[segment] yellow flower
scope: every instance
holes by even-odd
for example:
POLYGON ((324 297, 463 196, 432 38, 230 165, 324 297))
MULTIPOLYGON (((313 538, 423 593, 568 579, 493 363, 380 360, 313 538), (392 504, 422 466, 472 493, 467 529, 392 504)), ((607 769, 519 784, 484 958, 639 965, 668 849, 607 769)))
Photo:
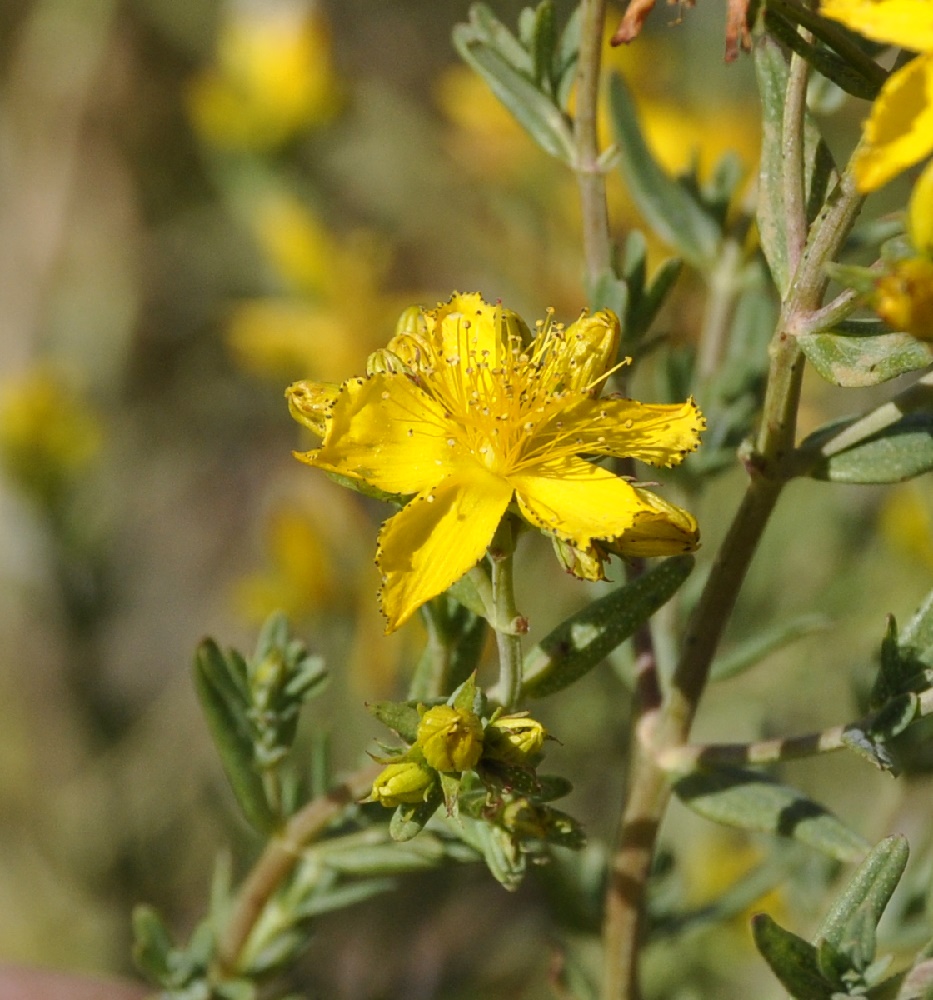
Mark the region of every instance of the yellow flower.
POLYGON ((98 416, 84 399, 57 374, 47 369, 39 368, 17 379, 11 379, 0 385, 0 458, 14 481, 35 499, 53 504, 87 467, 98 453, 102 442, 102 430, 98 416))
POLYGON ((339 105, 338 89, 332 66, 329 35, 322 17, 309 14, 303 5, 281 2, 272 8, 236 9, 220 31, 216 64, 195 78, 189 87, 189 109, 196 128, 208 141, 220 147, 261 151, 274 148, 308 127, 330 119, 339 105))
POLYGON ((426 710, 418 724, 416 744, 420 747, 427 764, 439 771, 448 772, 460 772, 472 769, 480 758, 483 747, 483 732, 480 720, 474 713, 460 710, 447 705, 440 705, 426 710))
POLYGON ((540 325, 534 340, 516 314, 471 295, 454 295, 450 302, 422 315, 421 324, 393 339, 387 348, 402 367, 346 381, 329 411, 321 448, 296 456, 309 464, 396 495, 414 498, 381 529, 376 560, 384 581, 380 596, 389 632, 399 627, 424 603, 447 589, 482 558, 503 516, 514 500, 521 515, 537 528, 585 548, 595 539, 612 539, 625 552, 627 536, 637 535, 639 554, 662 555, 695 549, 698 535, 694 517, 582 456, 629 456, 654 465, 672 466, 697 446, 704 423, 693 400, 673 405, 648 405, 621 398, 599 398, 600 387, 611 370, 619 339, 619 320, 609 311, 583 316, 566 329, 548 320, 540 325))
POLYGON ((899 46, 922 54, 892 74, 880 91, 864 129, 864 142, 855 160, 855 172, 859 189, 867 192, 877 189, 899 173, 933 152, 933 6, 929 0, 823 0, 822 13, 879 42, 899 46))

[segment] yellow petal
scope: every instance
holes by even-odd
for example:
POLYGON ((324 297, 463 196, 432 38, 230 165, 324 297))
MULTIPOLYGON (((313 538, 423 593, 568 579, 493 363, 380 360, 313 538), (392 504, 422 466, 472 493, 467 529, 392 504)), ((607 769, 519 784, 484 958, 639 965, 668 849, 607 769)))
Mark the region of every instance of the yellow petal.
POLYGON ((921 175, 914 187, 908 207, 908 228, 911 241, 918 253, 923 254, 929 258, 933 258, 933 160, 921 175))
POLYGON ((878 188, 902 171, 933 151, 933 54, 919 57, 892 75, 881 89, 865 128, 865 144, 856 158, 855 173, 859 189, 867 192, 878 188))
POLYGON ((579 390, 586 390, 615 363, 620 337, 620 325, 618 317, 609 310, 602 310, 591 316, 586 312, 577 320, 566 328, 563 337, 567 345, 562 352, 567 359, 570 372, 569 387, 579 390))
POLYGON ((431 491, 422 493, 385 523, 380 533, 376 561, 384 577, 380 597, 382 610, 387 619, 387 633, 396 630, 423 604, 444 591, 474 566, 482 557, 511 499, 512 489, 505 481, 475 466, 467 472, 452 476, 431 491))
POLYGON ((631 528, 613 541, 613 549, 627 556, 648 557, 665 556, 694 551, 700 542, 697 522, 688 512, 664 500, 650 491, 635 487, 636 493, 645 506, 638 514, 631 528))
POLYGON ((551 421, 535 432, 535 443, 541 445, 528 451, 529 457, 550 451, 572 449, 576 454, 587 453, 633 458, 652 465, 669 467, 679 464, 687 454, 697 448, 701 432, 705 429, 705 421, 692 397, 681 404, 643 404, 632 399, 584 399, 564 409, 551 421))
POLYGON ((629 483, 605 469, 578 458, 569 458, 541 465, 534 475, 520 475, 511 477, 523 516, 535 526, 570 540, 579 548, 586 549, 592 539, 610 539, 618 537, 633 529, 639 516, 656 512, 629 483))
POLYGON ((440 483, 451 471, 450 462, 454 448, 448 444, 451 427, 444 412, 405 375, 388 373, 348 381, 342 388, 332 409, 325 439, 320 449, 305 458, 312 465, 355 479, 360 479, 386 492, 398 494, 418 493, 440 483))
POLYGON ((824 0, 820 10, 823 15, 839 21, 851 28, 877 41, 899 46, 916 51, 927 51, 933 49, 933 17, 929 0, 824 0))

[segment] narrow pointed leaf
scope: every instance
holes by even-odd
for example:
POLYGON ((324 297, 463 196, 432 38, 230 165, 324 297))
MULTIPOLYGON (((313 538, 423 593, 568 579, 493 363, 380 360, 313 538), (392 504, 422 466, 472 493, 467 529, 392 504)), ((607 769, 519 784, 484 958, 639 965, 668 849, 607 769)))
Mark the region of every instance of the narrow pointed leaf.
POLYGON ((583 676, 636 631, 638 627, 669 599, 689 576, 694 564, 693 557, 687 555, 668 558, 631 583, 619 588, 588 606, 562 623, 529 652, 524 664, 523 694, 534 697, 542 697, 563 689, 583 676))
POLYGON ((847 827, 830 812, 791 787, 783 785, 758 772, 728 767, 710 768, 693 772, 675 782, 673 789, 678 798, 689 808, 712 821, 731 826, 789 837, 842 861, 857 860, 864 856, 869 846, 865 840, 847 827))
POLYGON ((786 622, 782 622, 773 627, 764 629, 739 645, 726 655, 714 661, 710 674, 710 680, 722 680, 736 676, 756 665, 770 655, 784 648, 798 639, 827 629, 831 624, 830 619, 818 614, 803 615, 786 622))
POLYGON ((902 631, 899 640, 899 645, 902 649, 911 651, 923 663, 933 667, 933 590, 927 596, 921 606, 902 631))
POLYGON ((261 833, 270 833, 277 827, 277 819, 267 801, 261 777, 255 766, 255 749, 244 706, 230 697, 229 675, 226 669, 222 669, 223 657, 213 641, 208 639, 201 643, 195 656, 194 669, 195 686, 208 726, 222 762, 225 773, 240 807, 248 821, 261 833))
POLYGON ((876 926, 904 871, 908 859, 909 849, 906 839, 900 835, 894 835, 887 838, 874 847, 859 867, 822 922, 818 935, 838 949, 842 949, 858 930, 864 913, 868 915, 872 926, 876 926))
POLYGON ((752 930, 756 946, 776 976, 791 996, 797 1000, 833 1000, 836 991, 833 985, 824 978, 818 966, 816 949, 813 945, 784 929, 766 914, 757 914, 752 921, 752 930))
POLYGON ((631 95, 621 76, 615 74, 610 81, 610 105, 617 143, 619 167, 634 201, 642 214, 660 238, 676 249, 683 258, 699 269, 707 268, 713 264, 717 255, 722 235, 720 226, 694 195, 669 175, 651 153, 640 127, 631 95))

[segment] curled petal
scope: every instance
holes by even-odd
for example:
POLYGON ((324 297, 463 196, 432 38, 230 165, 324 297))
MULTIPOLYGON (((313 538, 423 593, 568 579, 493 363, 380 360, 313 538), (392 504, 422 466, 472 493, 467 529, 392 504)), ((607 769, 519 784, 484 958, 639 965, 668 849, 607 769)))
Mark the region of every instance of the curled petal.
POLYGON ((633 487, 643 506, 636 516, 631 527, 611 542, 610 547, 622 555, 634 557, 654 557, 675 555, 696 550, 699 543, 699 533, 696 520, 687 511, 667 502, 652 492, 641 488, 633 487))
POLYGON ((482 558, 511 498, 512 488, 503 480, 490 474, 478 466, 460 471, 433 489, 422 493, 385 523, 380 533, 376 561, 384 579, 380 597, 383 612, 387 619, 387 633, 396 630, 423 604, 444 591, 467 572, 482 558))
POLYGON ((285 394, 287 399, 290 414, 294 419, 320 437, 324 437, 332 409, 340 391, 340 386, 335 383, 298 381, 288 387, 285 394))

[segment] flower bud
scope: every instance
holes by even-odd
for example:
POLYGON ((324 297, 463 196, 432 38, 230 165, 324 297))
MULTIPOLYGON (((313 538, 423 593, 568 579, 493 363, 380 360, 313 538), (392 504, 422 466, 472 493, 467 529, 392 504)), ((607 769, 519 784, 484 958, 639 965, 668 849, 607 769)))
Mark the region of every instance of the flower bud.
POLYGON ((891 272, 878 279, 875 287, 874 306, 876 312, 892 329, 907 332, 920 339, 933 340, 933 260, 921 257, 896 262, 891 272))
POLYGON ((332 409, 341 388, 335 383, 298 381, 288 387, 285 393, 291 417, 320 437, 324 437, 332 409))
POLYGON ((515 766, 529 766, 534 764, 539 756, 547 735, 545 728, 537 721, 525 715, 510 715, 501 717, 489 723, 484 733, 484 756, 492 760, 515 766))
POLYGON ((388 764, 374 780, 370 795, 365 801, 376 801, 386 807, 394 807, 403 804, 415 804, 426 800, 436 780, 436 776, 430 768, 417 761, 405 761, 388 764))
POLYGON ((440 705, 427 710, 422 717, 417 730, 417 744, 421 749, 426 762, 438 771, 449 772, 460 772, 472 769, 478 762, 483 750, 483 734, 481 722, 475 714, 456 709, 446 705, 440 705))
POLYGON ((564 335, 574 370, 574 384, 582 389, 593 388, 594 395, 598 395, 598 386, 592 386, 615 362, 621 334, 620 321, 611 310, 601 310, 594 315, 584 312, 579 319, 566 328, 564 335))

